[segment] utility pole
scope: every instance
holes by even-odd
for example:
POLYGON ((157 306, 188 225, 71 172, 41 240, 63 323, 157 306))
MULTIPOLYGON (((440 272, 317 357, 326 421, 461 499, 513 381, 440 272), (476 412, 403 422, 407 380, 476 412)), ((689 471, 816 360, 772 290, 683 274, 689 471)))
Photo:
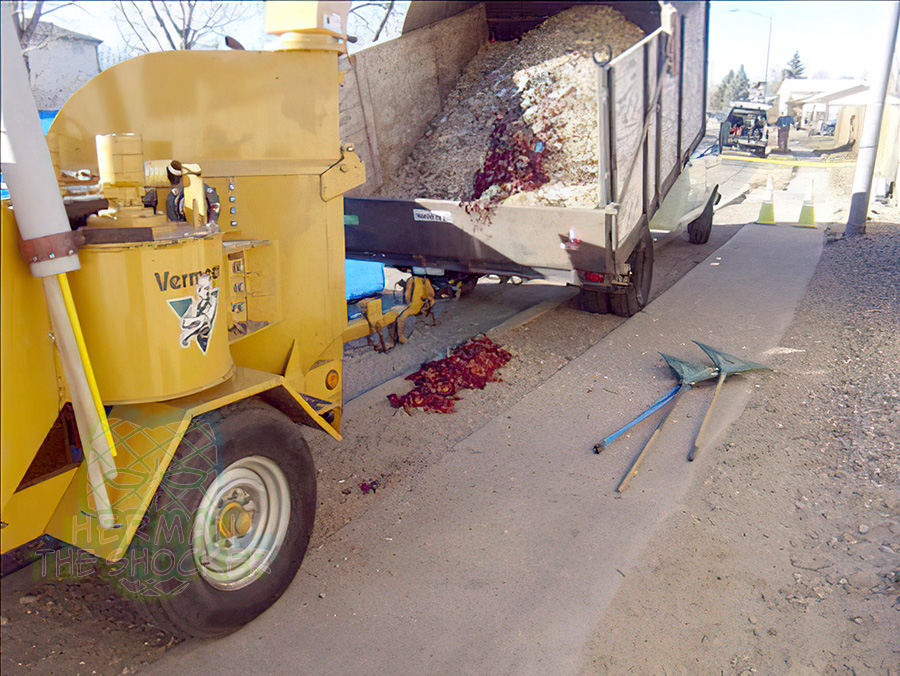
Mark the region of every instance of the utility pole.
POLYGON ((768 89, 769 67, 771 45, 772 27, 773 21, 772 17, 769 17, 769 28, 767 50, 766 63, 764 77, 763 104, 767 104, 768 96, 768 89))
POLYGON ((886 14, 886 43, 881 63, 870 85, 870 100, 867 106, 857 162, 848 219, 844 233, 845 237, 864 235, 866 231, 866 223, 875 163, 885 102, 900 21, 900 0, 894 0, 888 7, 886 14))

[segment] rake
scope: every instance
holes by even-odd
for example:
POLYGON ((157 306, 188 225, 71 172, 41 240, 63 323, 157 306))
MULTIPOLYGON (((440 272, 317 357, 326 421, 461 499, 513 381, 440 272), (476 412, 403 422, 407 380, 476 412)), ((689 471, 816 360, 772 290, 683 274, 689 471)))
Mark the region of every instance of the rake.
POLYGON ((708 442, 709 429, 708 424, 718 396, 725 380, 730 375, 751 370, 762 369, 770 370, 767 366, 730 355, 710 346, 694 341, 710 358, 715 364, 718 370, 718 379, 712 400, 703 421, 693 446, 687 458, 689 461, 693 461, 699 449, 708 442))
POLYGON ((670 400, 674 400, 673 405, 659 423, 650 438, 636 457, 618 486, 615 490, 620 493, 627 489, 637 472, 646 452, 654 442, 677 405, 678 397, 698 383, 715 377, 720 372, 716 367, 708 366, 700 366, 687 362, 666 354, 660 353, 662 357, 679 378, 679 383, 673 391, 670 400))

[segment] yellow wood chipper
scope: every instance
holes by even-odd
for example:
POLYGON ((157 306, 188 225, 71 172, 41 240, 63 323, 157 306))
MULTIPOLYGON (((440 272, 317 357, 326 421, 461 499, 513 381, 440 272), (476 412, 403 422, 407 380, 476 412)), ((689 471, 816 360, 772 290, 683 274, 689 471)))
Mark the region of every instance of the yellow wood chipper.
POLYGON ((3 15, 3 174, 12 198, 2 206, 2 547, 4 554, 46 535, 98 556, 159 625, 188 635, 217 636, 235 630, 273 604, 291 582, 302 560, 314 524, 316 473, 298 422, 339 438, 345 330, 343 193, 365 180, 359 158, 339 141, 338 126, 339 54, 346 52, 346 3, 270 3, 266 30, 282 37, 275 51, 201 51, 154 53, 129 60, 100 73, 67 101, 44 139, 7 7, 3 15))

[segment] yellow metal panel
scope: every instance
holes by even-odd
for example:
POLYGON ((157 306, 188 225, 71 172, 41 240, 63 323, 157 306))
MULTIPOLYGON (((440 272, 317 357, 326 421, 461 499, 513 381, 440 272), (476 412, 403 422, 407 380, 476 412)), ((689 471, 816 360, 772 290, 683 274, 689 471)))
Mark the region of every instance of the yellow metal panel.
POLYGON ((321 196, 324 202, 341 196, 346 192, 364 183, 366 179, 365 169, 356 153, 349 151, 344 151, 344 155, 341 161, 321 175, 321 196))
POLYGON ((326 432, 338 441, 342 440, 341 435, 317 413, 316 409, 300 394, 285 384, 283 387, 300 405, 303 410, 326 432))
POLYGON ((3 513, 3 521, 8 524, 0 532, 0 550, 4 554, 9 551, 39 537, 45 533, 46 526, 61 498, 72 482, 77 470, 74 468, 15 493, 5 506, 3 513))
POLYGON ((115 406, 108 417, 117 450, 116 464, 118 472, 116 479, 106 483, 116 522, 123 527, 107 530, 101 529, 89 494, 86 463, 80 464, 68 489, 62 497, 46 528, 47 534, 112 561, 118 560, 125 552, 190 421, 190 412, 182 408, 159 404, 144 404, 131 406, 115 406))
MULTIPOLYGON (((110 245, 84 247, 81 251, 82 269, 70 275, 72 290, 102 399, 106 404, 169 399, 208 387, 229 377, 233 366, 227 343, 228 290, 224 285, 222 238, 218 235, 166 244, 152 243, 122 246, 110 245), (212 327, 208 335, 183 329, 183 322, 202 304, 200 293, 210 296, 212 327), (204 274, 210 284, 200 291, 204 274)), ((201 325, 209 319, 196 319, 201 325)))
POLYGON ((61 169, 89 168, 97 172, 95 134, 136 133, 143 137, 144 160, 169 159, 199 163, 208 176, 204 160, 304 160, 331 165, 340 160, 337 52, 190 51, 149 53, 110 67, 88 82, 66 102, 53 124, 48 139, 58 146, 61 169))
MULTIPOLYGON (((305 373, 319 360, 341 359, 342 352, 336 344, 346 324, 346 304, 344 292, 344 241, 342 200, 323 202, 319 196, 320 176, 301 176, 247 177, 235 181, 241 193, 241 208, 255 215, 241 223, 241 236, 253 239, 277 239, 281 259, 279 288, 283 309, 282 321, 264 331, 231 344, 232 353, 237 366, 281 374, 295 341, 293 360, 298 364, 300 374, 305 373)), ((296 390, 307 392, 307 385, 298 373, 291 373, 289 379, 296 390)))
POLYGON ((0 441, 2 504, 4 510, 59 412, 60 401, 50 324, 41 281, 32 277, 18 250, 16 225, 10 210, 3 205, 0 226, 0 253, 2 257, 2 281, 0 289, 0 383, 0 441))

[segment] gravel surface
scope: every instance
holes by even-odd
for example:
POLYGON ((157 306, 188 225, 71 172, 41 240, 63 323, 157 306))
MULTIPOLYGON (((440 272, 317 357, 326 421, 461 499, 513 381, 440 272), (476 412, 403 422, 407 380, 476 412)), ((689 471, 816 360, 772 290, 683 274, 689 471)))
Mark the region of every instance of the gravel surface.
POLYGON ((598 135, 597 122, 596 69, 591 55, 609 44, 614 57, 644 37, 643 31, 607 6, 576 6, 556 15, 523 36, 519 42, 488 43, 470 63, 425 137, 420 140, 393 180, 381 189, 379 196, 397 198, 426 198, 465 201, 478 198, 492 203, 596 207, 598 135))

